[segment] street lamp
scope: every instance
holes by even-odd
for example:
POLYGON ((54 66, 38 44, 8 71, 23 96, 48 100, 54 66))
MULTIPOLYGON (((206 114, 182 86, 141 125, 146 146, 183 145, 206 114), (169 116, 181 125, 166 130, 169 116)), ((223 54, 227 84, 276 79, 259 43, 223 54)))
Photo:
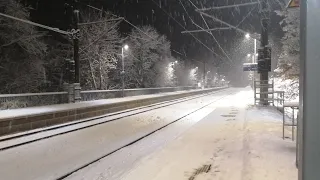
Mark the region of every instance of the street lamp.
POLYGON ((250 38, 250 34, 248 33, 244 36, 248 39, 250 38))
POLYGON ((124 47, 124 50, 128 50, 129 48, 129 46, 128 45, 124 45, 123 49, 124 47))
POLYGON ((124 97, 124 90, 125 86, 124 77, 125 73, 124 68, 124 51, 129 49, 129 46, 128 45, 124 45, 122 48, 122 54, 121 52, 122 62, 122 69, 121 74, 122 88, 122 97, 124 97))
MULTIPOLYGON (((252 55, 252 63, 255 63, 258 55, 257 54, 257 40, 256 38, 252 38, 254 39, 254 53, 252 55)), ((253 71, 253 76, 252 81, 254 82, 252 82, 254 86, 255 77, 255 73, 253 71)), ((250 34, 248 32, 245 36, 247 40, 248 39, 250 38, 250 34)), ((248 54, 247 56, 248 58, 251 57, 251 54, 248 54)))

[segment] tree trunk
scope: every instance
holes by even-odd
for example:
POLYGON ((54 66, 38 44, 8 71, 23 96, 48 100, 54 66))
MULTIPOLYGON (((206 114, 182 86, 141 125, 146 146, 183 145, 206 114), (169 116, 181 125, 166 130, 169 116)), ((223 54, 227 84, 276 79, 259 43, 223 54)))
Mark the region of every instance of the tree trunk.
POLYGON ((99 76, 100 86, 100 90, 102 90, 102 71, 101 58, 99 58, 99 76))
POLYGON ((88 60, 90 68, 90 71, 92 79, 93 84, 95 89, 97 89, 97 85, 95 79, 92 67, 91 61, 89 58, 88 60))

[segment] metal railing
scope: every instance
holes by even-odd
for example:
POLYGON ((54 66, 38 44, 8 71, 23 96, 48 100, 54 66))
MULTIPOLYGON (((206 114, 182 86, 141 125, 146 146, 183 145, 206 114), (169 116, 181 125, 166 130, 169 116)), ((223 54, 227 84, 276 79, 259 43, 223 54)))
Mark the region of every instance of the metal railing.
POLYGON ((285 99, 284 96, 285 92, 283 91, 274 91, 274 105, 278 110, 282 110, 282 108, 284 104, 285 99))
POLYGON ((254 88, 254 104, 260 104, 261 101, 264 101, 268 103, 266 104, 271 104, 271 102, 274 106, 274 83, 273 81, 265 80, 263 81, 254 81, 253 90, 254 88))
MULTIPOLYGON (((68 103, 69 99, 69 95, 68 92, 49 92, 47 93, 36 93, 14 94, 0 94, 0 110, 9 109, 22 108, 26 107, 39 106, 68 103)), ((134 96, 150 94, 178 91, 196 89, 196 87, 192 86, 187 86, 185 87, 172 87, 152 88, 130 89, 125 89, 124 92, 125 96, 134 96)), ((103 99, 115 98, 122 97, 122 90, 92 90, 90 91, 81 91, 80 96, 81 94, 81 101, 87 101, 103 99)))

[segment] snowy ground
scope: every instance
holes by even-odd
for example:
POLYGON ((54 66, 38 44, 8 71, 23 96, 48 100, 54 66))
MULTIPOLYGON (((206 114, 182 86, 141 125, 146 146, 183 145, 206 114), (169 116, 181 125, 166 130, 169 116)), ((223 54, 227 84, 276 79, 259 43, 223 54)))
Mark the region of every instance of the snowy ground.
MULTIPOLYGON (((8 150, 0 151, 0 169, 1 179, 10 180, 22 179, 25 180, 44 180, 56 179, 63 175, 128 143, 142 136, 195 110, 207 104, 224 98, 230 94, 238 92, 240 90, 231 88, 222 92, 217 92, 211 95, 182 103, 151 111, 117 120, 109 123, 58 136, 8 150)), ((145 149, 146 153, 151 152, 160 147, 164 143, 171 140, 178 135, 203 118, 207 114, 213 111, 214 107, 209 108, 205 108, 198 114, 189 117, 177 124, 167 133, 163 133, 159 138, 149 141, 148 146, 140 146, 139 149, 145 149)), ((136 162, 147 154, 131 152, 128 156, 123 156, 119 159, 117 158, 108 165, 114 168, 110 175, 113 177, 122 173, 123 165, 130 166, 125 161, 130 154, 133 154, 132 162, 136 162)), ((90 177, 84 179, 95 179, 90 177)))
POLYGON ((232 89, 222 92, 218 92, 212 95, 126 118, 116 121, 34 143, 5 151, 0 151, 0 179, 11 180, 21 179, 26 180, 48 180, 55 179, 77 168, 142 136, 147 133, 189 113, 211 102, 215 102, 198 111, 132 145, 122 149, 71 175, 66 179, 73 180, 178 180, 200 180, 214 179, 225 180, 297 180, 297 171, 295 167, 295 143, 290 140, 282 140, 282 115, 274 109, 253 108, 248 105, 253 103, 253 93, 250 88, 242 89, 232 89), (194 173, 206 164, 211 167, 207 173, 194 173))
POLYGON ((295 143, 289 140, 282 140, 281 114, 273 109, 263 109, 251 108, 247 110, 243 105, 251 102, 248 92, 243 92, 232 98, 232 101, 225 102, 212 113, 195 125, 185 133, 162 149, 145 158, 122 176, 121 180, 165 180, 169 179, 180 180, 191 180, 193 176, 197 180, 217 179, 222 180, 292 180, 297 179, 297 170, 295 166, 295 143), (210 169, 208 173, 203 173, 197 174, 195 171, 205 165, 210 165, 210 169), (224 117, 220 115, 231 115, 236 115, 236 117, 224 117), (224 105, 229 103, 229 107, 224 105))

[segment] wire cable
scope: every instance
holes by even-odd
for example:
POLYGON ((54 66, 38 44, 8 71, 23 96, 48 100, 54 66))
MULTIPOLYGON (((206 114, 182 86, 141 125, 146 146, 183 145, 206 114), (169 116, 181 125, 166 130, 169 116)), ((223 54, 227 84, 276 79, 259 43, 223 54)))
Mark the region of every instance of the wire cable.
MULTIPOLYGON (((171 18, 180 26, 185 30, 187 30, 185 27, 174 18, 166 11, 157 3, 153 0, 151 1, 156 4, 163 12, 171 18)), ((214 54, 217 55, 215 52, 206 45, 200 40, 191 33, 189 33, 190 35, 205 47, 214 54)))
POLYGON ((235 7, 239 7, 253 5, 259 4, 259 2, 251 2, 247 3, 239 4, 230 5, 215 7, 206 8, 200 9, 196 9, 196 11, 206 11, 220 9, 231 8, 235 7))
POLYGON ((28 20, 22 19, 5 14, 1 13, 0 12, 0 16, 1 16, 11 19, 15 20, 28 24, 43 28, 48 30, 63 34, 68 35, 72 34, 71 33, 71 32, 64 31, 57 28, 55 28, 47 26, 37 23, 33 22, 28 20))
MULTIPOLYGON (((113 14, 110 14, 114 17, 119 18, 123 18, 123 22, 124 21, 139 31, 147 36, 151 39, 157 41, 159 40, 155 39, 145 32, 130 22, 123 17, 118 16, 113 14)), ((82 3, 80 3, 90 8, 94 9, 98 11, 108 13, 105 11, 100 9, 93 6, 82 3)), ((172 50, 176 52, 178 51, 174 50, 172 50)))
MULTIPOLYGON (((215 37, 211 31, 208 31, 208 32, 213 38, 217 44, 220 49, 223 53, 228 59, 230 62, 231 64, 232 62, 232 60, 231 59, 225 51, 221 46, 220 44, 215 37)), ((207 28, 207 29, 211 29, 210 28, 206 21, 202 15, 203 14, 200 14, 207 28)), ((190 0, 188 1, 196 8, 198 7, 190 0)), ((179 0, 183 7, 184 7, 185 11, 186 11, 186 10, 181 1, 182 0, 179 0)), ((200 27, 203 31, 205 29, 201 27, 200 27)))

